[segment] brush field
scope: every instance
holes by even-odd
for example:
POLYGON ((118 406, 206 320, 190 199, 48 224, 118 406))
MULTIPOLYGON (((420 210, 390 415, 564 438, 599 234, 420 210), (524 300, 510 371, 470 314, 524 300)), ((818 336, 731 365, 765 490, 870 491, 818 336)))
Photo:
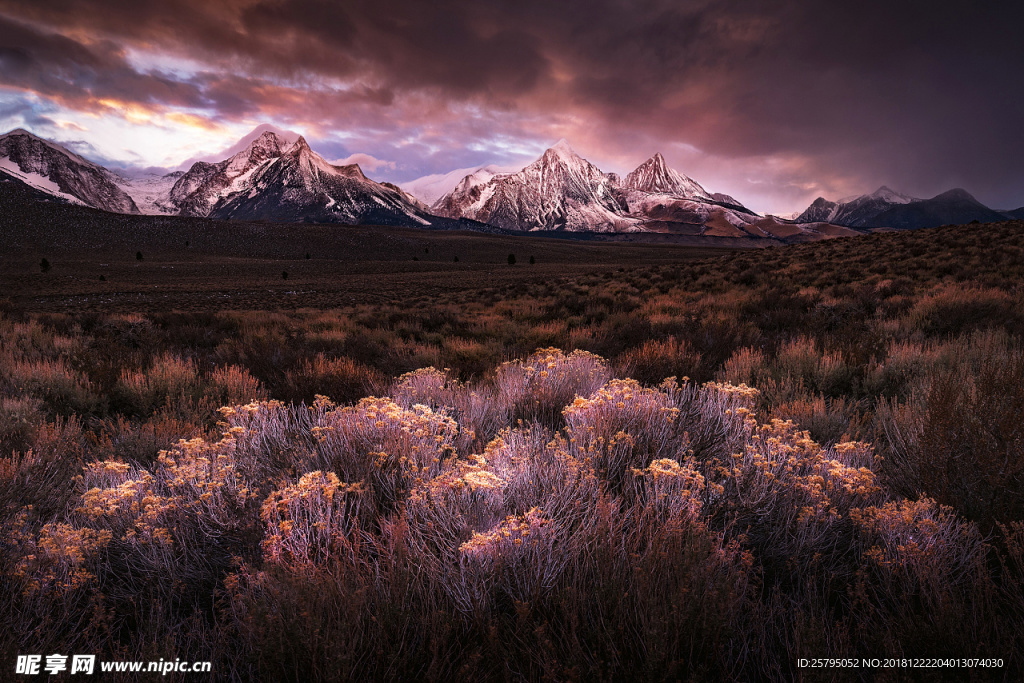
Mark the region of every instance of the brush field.
POLYGON ((64 206, 5 223, 0 326, 0 623, 4 662, 26 653, 93 652, 106 659, 211 659, 216 680, 964 680, 1015 680, 1024 668, 1024 223, 956 226, 756 250, 576 241, 367 228, 334 228, 235 224, 237 242, 201 221, 124 218, 128 227, 168 225, 143 238, 87 211, 68 214, 105 238, 83 248, 63 233, 40 233, 39 214, 56 226, 64 206), (994 669, 800 670, 799 658, 1001 658, 994 669))

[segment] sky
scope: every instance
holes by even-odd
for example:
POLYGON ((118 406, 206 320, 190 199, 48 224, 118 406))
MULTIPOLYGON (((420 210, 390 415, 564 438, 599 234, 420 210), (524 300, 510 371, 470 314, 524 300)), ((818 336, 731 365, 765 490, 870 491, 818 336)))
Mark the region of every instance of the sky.
POLYGON ((171 167, 224 150, 262 122, 301 133, 326 159, 358 161, 369 177, 401 184, 421 176, 481 165, 523 166, 561 138, 604 171, 626 173, 660 150, 670 165, 715 192, 727 192, 757 211, 784 214, 801 210, 820 195, 831 199, 874 191, 882 184, 914 196, 927 197, 961 186, 991 207, 1005 209, 1024 206, 1024 39, 1024 3, 1015 2, 723 0, 131 0, 0 0, 0 129, 23 127, 110 167, 171 167))

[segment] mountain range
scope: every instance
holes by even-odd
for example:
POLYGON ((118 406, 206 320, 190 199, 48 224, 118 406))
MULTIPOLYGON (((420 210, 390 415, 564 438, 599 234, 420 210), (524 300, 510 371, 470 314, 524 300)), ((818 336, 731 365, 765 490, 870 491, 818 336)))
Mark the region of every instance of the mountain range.
POLYGON ((801 214, 795 218, 795 222, 823 221, 842 226, 854 228, 880 228, 911 229, 933 227, 949 224, 961 224, 975 221, 986 223, 1024 217, 1024 208, 1011 211, 995 211, 985 206, 965 190, 959 188, 947 191, 929 199, 919 199, 895 192, 883 185, 873 193, 837 201, 830 201, 819 197, 801 214))
POLYGON ((519 172, 496 173, 481 168, 463 178, 452 190, 435 201, 430 210, 437 215, 468 218, 513 231, 638 232, 714 237, 773 239, 792 241, 858 233, 845 228, 812 221, 802 225, 756 214, 728 195, 710 193, 697 182, 668 166, 659 152, 622 178, 613 173, 605 173, 575 152, 563 139, 519 172))
POLYGON ((1006 212, 990 210, 961 188, 928 199, 917 199, 883 187, 871 194, 831 201, 819 197, 795 219, 760 216, 729 195, 710 192, 693 179, 670 167, 659 152, 622 177, 602 171, 561 140, 519 171, 491 165, 428 176, 408 183, 405 189, 368 178, 356 164, 334 165, 312 150, 301 135, 262 125, 226 151, 222 160, 196 159, 187 170, 136 177, 122 176, 19 128, 0 137, 0 172, 53 198, 118 213, 164 214, 223 219, 386 225, 448 229, 454 228, 517 232, 556 231, 571 233, 659 233, 715 238, 725 237, 801 241, 855 234, 878 228, 906 229, 972 221, 991 222, 1024 217, 1024 208, 1006 212))

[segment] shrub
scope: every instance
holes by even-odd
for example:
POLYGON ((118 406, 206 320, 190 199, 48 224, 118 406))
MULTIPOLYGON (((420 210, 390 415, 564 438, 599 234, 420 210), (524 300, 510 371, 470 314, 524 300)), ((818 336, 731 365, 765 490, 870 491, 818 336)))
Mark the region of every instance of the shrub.
POLYGON ((673 406, 668 395, 655 389, 645 389, 633 380, 612 380, 609 384, 595 392, 588 398, 577 397, 564 411, 567 434, 573 446, 571 451, 578 460, 593 467, 615 490, 620 489, 627 474, 633 469, 646 467, 653 460, 679 457, 679 449, 687 447, 680 443, 676 420, 680 410, 673 406))
POLYGON ((976 378, 964 371, 942 373, 933 380, 924 397, 914 395, 905 405, 889 404, 878 414, 891 453, 887 471, 896 489, 911 496, 924 492, 941 503, 954 506, 961 513, 990 529, 998 522, 1024 519, 1024 463, 1019 456, 1019 445, 1024 438, 1024 433, 1019 416, 1024 409, 1024 354, 1017 352, 1009 356, 1001 354, 988 358, 976 378))
POLYGON ((316 471, 302 476, 296 484, 273 492, 263 503, 260 516, 266 526, 265 537, 262 543, 263 556, 266 561, 289 565, 322 564, 328 561, 332 553, 339 553, 339 546, 351 550, 353 535, 362 525, 361 518, 363 491, 361 484, 342 484, 335 474, 316 471))
POLYGON ((90 380, 80 372, 73 370, 65 360, 15 360, 9 356, 5 358, 0 357, 0 385, 10 392, 24 395, 41 400, 51 415, 87 415, 103 412, 104 400, 96 393, 90 380))
POLYGON ((907 315, 906 328, 922 330, 926 335, 944 337, 953 334, 961 334, 985 328, 1001 328, 1019 332, 1021 321, 1019 299, 1008 292, 996 289, 979 287, 948 286, 937 287, 933 292, 919 299, 907 315))
POLYGON ((610 379, 610 373, 604 360, 597 356, 584 351, 575 351, 567 355, 557 348, 540 349, 525 360, 506 363, 499 367, 496 373, 495 384, 501 406, 509 412, 513 422, 520 420, 538 420, 553 427, 560 425, 562 409, 578 396, 588 396, 610 379))
POLYGON ((317 440, 315 452, 309 453, 309 468, 337 473, 345 482, 363 482, 368 486, 376 511, 388 511, 403 499, 409 489, 418 482, 437 476, 454 452, 459 429, 454 420, 423 405, 415 405, 408 411, 391 400, 371 397, 362 400, 355 406, 335 408, 325 401, 319 401, 318 408, 323 412, 311 432, 317 440))
POLYGON ((673 376, 683 381, 695 375, 701 366, 702 355, 695 351, 686 340, 677 340, 674 336, 666 340, 649 340, 640 346, 629 350, 618 358, 621 375, 633 378, 645 384, 657 384, 668 377, 673 376))
POLYGON ((347 357, 331 358, 318 353, 311 359, 303 359, 297 368, 286 373, 291 400, 312 403, 316 395, 324 395, 340 403, 347 403, 356 401, 379 389, 385 382, 382 373, 347 357))
POLYGON ((112 394, 116 406, 128 415, 147 416, 164 407, 184 408, 195 403, 201 395, 201 386, 199 372, 195 362, 189 359, 182 359, 174 355, 166 354, 154 359, 149 369, 144 371, 123 370, 112 394))

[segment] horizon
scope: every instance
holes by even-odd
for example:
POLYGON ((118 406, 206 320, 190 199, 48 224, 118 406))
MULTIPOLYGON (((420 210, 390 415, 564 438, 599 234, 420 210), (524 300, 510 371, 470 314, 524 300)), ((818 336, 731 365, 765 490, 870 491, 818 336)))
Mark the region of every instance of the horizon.
POLYGON ((494 6, 454 0, 433 8, 393 1, 387 9, 361 2, 339 7, 293 0, 272 3, 246 0, 228 7, 183 0, 103 6, 92 0, 62 0, 44 7, 21 0, 0 1, 0 130, 23 128, 112 169, 178 168, 184 161, 217 155, 262 123, 299 133, 327 160, 357 163, 374 179, 398 184, 459 169, 491 165, 522 168, 562 137, 604 172, 626 173, 659 151, 670 166, 712 191, 732 195, 758 213, 784 215, 801 211, 819 196, 832 200, 885 187, 924 199, 963 187, 989 207, 1006 210, 1024 206, 1024 141, 1016 129, 1024 109, 1024 94, 1005 86, 1005 74, 1024 70, 1024 47, 1012 36, 1024 9, 980 8, 966 14, 953 4, 930 5, 926 14, 888 4, 840 3, 823 8, 789 0, 764 3, 738 0, 725 9, 705 3, 648 3, 639 8, 607 3, 583 13, 576 6, 494 6))

